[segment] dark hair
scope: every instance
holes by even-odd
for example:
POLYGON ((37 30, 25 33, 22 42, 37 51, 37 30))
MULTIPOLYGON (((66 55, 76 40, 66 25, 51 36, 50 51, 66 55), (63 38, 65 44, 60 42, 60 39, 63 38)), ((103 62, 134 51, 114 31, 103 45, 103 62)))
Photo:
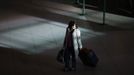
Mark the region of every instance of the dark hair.
MULTIPOLYGON (((71 29, 72 27, 73 25, 74 27, 75 21, 71 20, 68 25, 70 25, 67 27, 71 29)), ((78 28, 77 24, 76 27, 77 28, 78 28)))

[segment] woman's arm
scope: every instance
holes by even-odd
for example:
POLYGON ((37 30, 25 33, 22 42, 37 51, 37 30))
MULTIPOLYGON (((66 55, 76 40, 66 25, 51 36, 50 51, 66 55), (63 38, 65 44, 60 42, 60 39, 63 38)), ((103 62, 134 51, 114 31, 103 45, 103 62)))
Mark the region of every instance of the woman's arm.
POLYGON ((81 49, 82 47, 81 37, 81 33, 79 29, 77 29, 77 33, 75 34, 77 34, 77 38, 78 48, 81 49))
POLYGON ((68 28, 66 28, 66 31, 64 39, 63 48, 67 47, 66 46, 66 41, 68 30, 68 28))

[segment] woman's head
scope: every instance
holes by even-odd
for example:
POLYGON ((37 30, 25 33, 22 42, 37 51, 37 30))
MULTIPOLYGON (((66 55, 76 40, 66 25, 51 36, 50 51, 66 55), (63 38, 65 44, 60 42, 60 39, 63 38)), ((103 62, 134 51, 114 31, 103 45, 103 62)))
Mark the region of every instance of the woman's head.
POLYGON ((76 23, 74 22, 76 21, 70 21, 69 24, 68 28, 72 29, 76 29, 77 27, 76 23))

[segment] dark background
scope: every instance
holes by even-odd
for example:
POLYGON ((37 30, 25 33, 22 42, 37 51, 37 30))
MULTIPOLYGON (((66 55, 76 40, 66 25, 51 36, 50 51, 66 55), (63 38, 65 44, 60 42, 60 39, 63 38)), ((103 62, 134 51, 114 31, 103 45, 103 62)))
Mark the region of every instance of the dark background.
MULTIPOLYGON (((134 17, 134 9, 133 11, 134 8, 134 4, 133 6, 134 2, 133 0, 105 0, 106 2, 105 6, 106 4, 106 10, 107 12, 116 14, 121 15, 132 17, 134 17)), ((97 10, 103 11, 103 8, 104 0, 85 0, 87 6, 85 7, 87 8, 97 10)), ((32 3, 32 1, 37 1, 35 0, 0 0, 0 7, 3 8, 7 7, 5 8, 9 7, 14 3, 21 2, 25 2, 32 3)), ((67 3, 74 3, 78 1, 76 0, 52 0, 55 1, 67 3)), ((84 2, 82 1, 84 0, 79 0, 80 3, 84 2)), ((79 5, 78 3, 77 5, 79 5)))

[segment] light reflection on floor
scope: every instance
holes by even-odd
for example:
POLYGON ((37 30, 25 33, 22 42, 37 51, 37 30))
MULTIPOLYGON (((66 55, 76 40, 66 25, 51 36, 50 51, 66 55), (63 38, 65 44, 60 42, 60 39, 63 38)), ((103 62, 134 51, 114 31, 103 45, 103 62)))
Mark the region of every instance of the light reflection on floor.
MULTIPOLYGON (((61 48, 63 43, 64 38, 67 25, 62 23, 52 21, 43 19, 41 19, 34 17, 24 15, 27 17, 22 19, 21 20, 23 22, 25 22, 25 23, 26 24, 22 23, 21 26, 17 24, 20 24, 20 19, 14 20, 12 20, 15 25, 14 27, 12 24, 12 28, 8 28, 7 31, 5 27, 5 31, 6 30, 5 32, 3 28, 3 30, 0 34, 0 45, 3 46, 11 48, 15 48, 24 50, 24 52, 33 53, 39 53, 43 51, 45 50, 43 49, 50 49, 57 48, 61 48), (30 19, 28 19, 27 18, 28 18, 30 19), (27 19, 27 20, 26 22, 26 20, 27 19)), ((80 29, 82 32, 82 40, 91 38, 92 37, 96 37, 102 35, 103 35, 103 33, 97 32, 95 32, 91 30, 83 28, 80 28, 80 29)), ((6 22, 5 25, 6 27, 6 22)), ((7 24, 8 26, 8 23, 7 24)))

